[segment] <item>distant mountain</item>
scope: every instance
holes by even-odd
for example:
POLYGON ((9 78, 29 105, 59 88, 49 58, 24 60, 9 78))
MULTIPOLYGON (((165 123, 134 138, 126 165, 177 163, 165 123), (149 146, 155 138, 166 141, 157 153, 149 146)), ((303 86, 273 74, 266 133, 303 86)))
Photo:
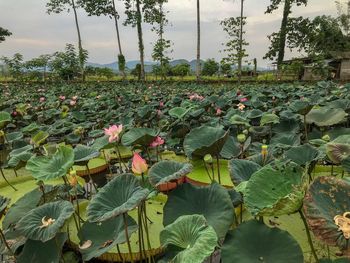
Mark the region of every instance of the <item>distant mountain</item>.
MULTIPOLYGON (((178 60, 173 60, 169 62, 172 67, 181 64, 189 64, 192 71, 195 72, 196 70, 196 63, 197 63, 195 59, 190 61, 189 61, 185 59, 176 59, 178 60)), ((107 64, 91 63, 87 63, 87 66, 90 66, 102 68, 109 68, 116 72, 118 72, 119 71, 118 64, 119 63, 115 62, 107 64)), ((153 66, 158 64, 157 62, 145 61, 145 71, 148 73, 152 71, 153 66)), ((126 62, 126 67, 130 70, 135 69, 136 65, 140 63, 140 61, 136 60, 132 60, 134 61, 130 61, 126 62)), ((266 71, 269 69, 262 67, 258 67, 258 71, 266 71)), ((202 66, 205 60, 201 60, 202 66)), ((236 69, 238 67, 232 66, 233 69, 236 69)), ((251 66, 249 66, 250 69, 254 68, 251 66)))

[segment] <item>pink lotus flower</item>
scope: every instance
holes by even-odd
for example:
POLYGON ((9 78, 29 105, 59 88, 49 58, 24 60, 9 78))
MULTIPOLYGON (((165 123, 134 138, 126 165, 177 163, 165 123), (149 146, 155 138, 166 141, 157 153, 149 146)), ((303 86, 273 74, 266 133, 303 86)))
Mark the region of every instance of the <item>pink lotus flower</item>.
POLYGON ((219 108, 217 108, 216 113, 217 117, 218 116, 222 114, 222 110, 219 108))
POLYGON ((65 96, 61 95, 59 97, 60 100, 64 101, 66 98, 65 96))
POLYGON ((40 97, 40 101, 41 103, 45 102, 46 98, 44 97, 40 97))
POLYGON ((76 101, 78 98, 78 96, 74 96, 73 95, 72 100, 76 101))
POLYGON ((17 111, 14 111, 11 113, 12 117, 16 117, 18 115, 17 111))
POLYGON ((99 95, 95 97, 97 98, 95 99, 100 99, 101 97, 101 95, 99 95))
POLYGON ((154 148, 164 144, 164 140, 160 137, 158 135, 150 145, 150 147, 154 148))
POLYGON ((133 159, 132 162, 132 170, 134 174, 140 175, 146 173, 148 169, 148 164, 147 166, 146 160, 143 159, 138 153, 134 153, 133 159))
POLYGON ((159 105, 161 108, 164 107, 164 102, 161 101, 159 104, 159 105))
POLYGON ((246 106, 244 104, 240 103, 237 105, 237 106, 240 111, 243 111, 244 110, 246 106))
POLYGON ((123 129, 123 125, 112 125, 114 126, 110 126, 107 130, 106 128, 104 129, 105 135, 109 136, 109 141, 110 143, 114 142, 119 141, 119 136, 123 129))
POLYGON ((75 100, 71 100, 70 103, 71 106, 75 106, 77 102, 75 100))
POLYGON ((240 102, 247 102, 249 100, 246 98, 242 98, 241 97, 240 102))
POLYGON ((199 95, 196 93, 195 93, 189 96, 190 101, 191 100, 199 100, 200 101, 204 99, 204 97, 199 95))

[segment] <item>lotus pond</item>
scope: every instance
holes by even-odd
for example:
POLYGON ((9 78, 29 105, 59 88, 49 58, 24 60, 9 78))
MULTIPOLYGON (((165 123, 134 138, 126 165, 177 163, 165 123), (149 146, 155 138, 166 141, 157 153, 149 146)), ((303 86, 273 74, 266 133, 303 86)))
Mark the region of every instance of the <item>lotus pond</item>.
POLYGON ((0 113, 0 258, 5 262, 33 263, 62 262, 117 262, 246 263, 350 262, 350 99, 350 85, 341 85, 329 82, 305 85, 293 84, 234 86, 230 85, 156 84, 124 84, 109 83, 69 84, 1 84, 0 113))

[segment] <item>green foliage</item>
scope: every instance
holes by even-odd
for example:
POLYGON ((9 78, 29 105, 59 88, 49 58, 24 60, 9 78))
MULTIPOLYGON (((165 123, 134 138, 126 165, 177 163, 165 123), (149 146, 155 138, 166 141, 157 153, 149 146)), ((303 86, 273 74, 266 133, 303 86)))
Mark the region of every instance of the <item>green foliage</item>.
POLYGON ((1 27, 0 28, 0 43, 4 41, 5 41, 5 37, 13 35, 12 34, 12 33, 6 29, 1 27))
POLYGON ((104 67, 104 68, 95 67, 91 66, 87 66, 85 69, 86 76, 87 75, 96 76, 100 77, 104 77, 108 79, 112 79, 111 78, 116 75, 115 74, 112 69, 104 67))
POLYGON ((190 74, 191 71, 190 66, 189 64, 183 63, 181 64, 179 64, 175 66, 171 69, 172 75, 177 76, 184 77, 190 74))
POLYGON ((12 58, 4 57, 1 58, 1 62, 2 60, 3 62, 8 69, 11 75, 12 76, 16 78, 20 77, 24 68, 23 57, 23 55, 19 53, 15 53, 12 58))
POLYGON ((204 62, 204 63, 202 71, 202 75, 207 76, 212 76, 217 73, 218 73, 219 69, 219 63, 218 63, 213 59, 209 59, 204 62))

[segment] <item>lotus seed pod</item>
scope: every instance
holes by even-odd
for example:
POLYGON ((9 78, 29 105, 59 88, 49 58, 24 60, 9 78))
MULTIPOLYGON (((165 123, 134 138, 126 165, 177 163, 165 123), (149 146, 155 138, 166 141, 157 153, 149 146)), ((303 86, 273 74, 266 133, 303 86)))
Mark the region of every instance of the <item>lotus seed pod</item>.
POLYGON ((249 133, 249 132, 246 128, 244 131, 243 129, 243 134, 248 135, 249 133))
POLYGON ((205 163, 210 164, 214 163, 213 162, 213 159, 211 154, 206 154, 203 159, 205 162, 205 163))
POLYGON ((267 156, 268 152, 268 146, 266 145, 262 145, 261 149, 261 153, 264 157, 267 156))
POLYGON ((240 143, 244 143, 246 140, 246 135, 244 134, 239 134, 237 137, 238 142, 240 143))
POLYGON ((328 135, 324 135, 322 138, 322 140, 329 142, 330 140, 330 136, 328 135))

